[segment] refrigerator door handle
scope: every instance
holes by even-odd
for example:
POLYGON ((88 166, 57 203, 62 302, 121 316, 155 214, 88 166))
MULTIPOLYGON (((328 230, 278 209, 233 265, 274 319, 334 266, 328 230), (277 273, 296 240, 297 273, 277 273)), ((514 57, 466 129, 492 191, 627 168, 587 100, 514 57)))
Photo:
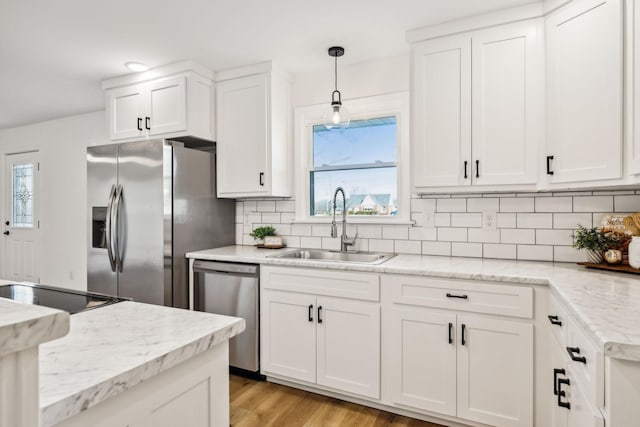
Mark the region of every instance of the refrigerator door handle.
POLYGON ((109 260, 112 272, 116 272, 116 265, 112 248, 112 241, 111 236, 112 228, 111 224, 113 203, 116 191, 116 185, 114 184, 111 188, 108 200, 108 204, 107 208, 105 226, 105 233, 106 247, 109 260))
POLYGON ((123 261, 121 257, 120 243, 119 239, 120 217, 120 202, 122 198, 123 190, 122 185, 119 185, 116 192, 115 198, 114 213, 115 221, 113 229, 114 240, 115 244, 114 243, 115 260, 116 266, 119 272, 123 272, 123 261))

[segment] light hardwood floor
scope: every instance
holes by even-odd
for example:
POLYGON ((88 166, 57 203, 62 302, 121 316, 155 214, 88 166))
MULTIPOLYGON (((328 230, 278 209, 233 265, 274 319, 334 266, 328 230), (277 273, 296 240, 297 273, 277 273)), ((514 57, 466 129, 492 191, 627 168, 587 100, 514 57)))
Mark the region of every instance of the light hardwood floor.
POLYGON ((260 382, 236 376, 230 375, 230 421, 232 427, 264 427, 268 426, 295 427, 319 427, 346 426, 369 427, 443 427, 439 425, 397 415, 371 408, 267 382, 260 382))

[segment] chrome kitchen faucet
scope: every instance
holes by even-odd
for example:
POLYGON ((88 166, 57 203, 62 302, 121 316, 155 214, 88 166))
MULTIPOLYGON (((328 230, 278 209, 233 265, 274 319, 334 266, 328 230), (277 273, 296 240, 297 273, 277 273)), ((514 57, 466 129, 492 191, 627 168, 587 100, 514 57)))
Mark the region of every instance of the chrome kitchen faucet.
POLYGON ((331 225, 331 237, 336 239, 337 235, 337 227, 335 219, 336 209, 336 200, 338 192, 342 193, 343 204, 342 219, 342 233, 340 237, 341 245, 340 252, 347 252, 348 246, 353 246, 355 243, 358 235, 357 231, 353 238, 349 238, 346 233, 346 222, 347 224, 346 216, 347 212, 346 199, 345 193, 342 187, 337 187, 334 193, 333 200, 333 217, 331 225))

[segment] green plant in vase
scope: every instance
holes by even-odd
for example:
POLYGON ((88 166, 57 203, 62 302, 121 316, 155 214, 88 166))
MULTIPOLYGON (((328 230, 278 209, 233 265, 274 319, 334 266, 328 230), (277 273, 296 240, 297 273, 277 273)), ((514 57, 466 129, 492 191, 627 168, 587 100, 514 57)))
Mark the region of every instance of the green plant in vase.
POLYGON ((579 229, 575 231, 573 247, 577 249, 582 249, 586 250, 588 261, 594 263, 601 263, 603 259, 603 252, 612 248, 617 248, 621 243, 621 239, 617 234, 605 232, 596 227, 588 228, 579 225, 579 229))
POLYGON ((264 226, 254 229, 250 234, 250 236, 254 238, 257 242, 262 242, 266 236, 275 236, 276 234, 276 230, 274 227, 268 226, 264 226))

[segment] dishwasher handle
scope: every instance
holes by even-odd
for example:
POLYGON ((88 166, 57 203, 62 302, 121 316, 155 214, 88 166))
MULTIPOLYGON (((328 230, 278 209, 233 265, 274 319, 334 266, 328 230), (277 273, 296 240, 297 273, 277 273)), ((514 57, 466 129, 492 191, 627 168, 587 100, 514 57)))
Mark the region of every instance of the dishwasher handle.
POLYGON ((211 272, 249 275, 256 276, 258 275, 258 265, 250 264, 230 263, 200 260, 195 260, 193 266, 194 272, 212 273, 211 272))

